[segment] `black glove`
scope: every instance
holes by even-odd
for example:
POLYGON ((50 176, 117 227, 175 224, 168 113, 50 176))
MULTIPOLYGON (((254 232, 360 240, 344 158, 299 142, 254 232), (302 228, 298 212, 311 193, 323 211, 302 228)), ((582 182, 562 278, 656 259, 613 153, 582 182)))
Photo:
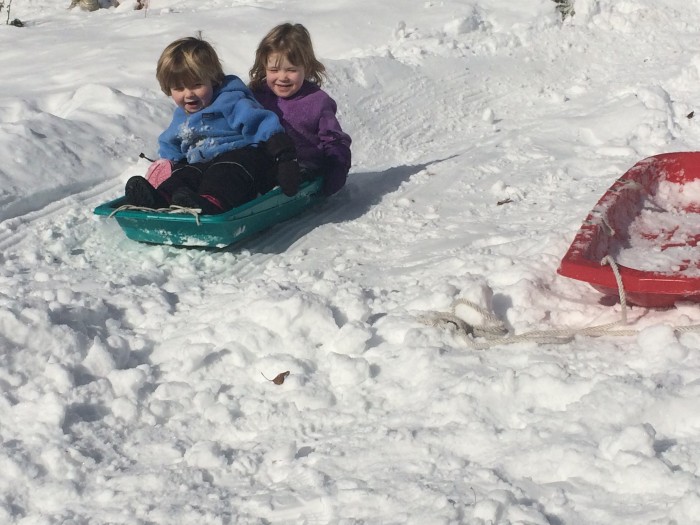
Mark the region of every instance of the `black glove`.
POLYGON ((349 159, 332 154, 325 158, 324 169, 324 176, 323 193, 327 196, 334 194, 338 191, 345 185, 350 167, 349 159))
POLYGON ((277 181, 284 194, 291 197, 297 193, 302 179, 299 166, 296 160, 288 160, 277 163, 277 181))
POLYGON ((285 133, 278 133, 269 138, 264 144, 266 153, 272 158, 275 163, 296 159, 296 150, 293 142, 289 136, 285 133))
POLYGON ((331 195, 337 192, 345 185, 348 173, 348 170, 341 166, 336 165, 335 167, 326 171, 323 184, 323 193, 327 196, 331 195))
POLYGON ((296 194, 302 179, 301 178, 300 169, 296 159, 296 150, 293 142, 289 136, 285 133, 277 133, 271 137, 264 143, 266 153, 273 159, 277 182, 285 195, 292 196, 296 194))

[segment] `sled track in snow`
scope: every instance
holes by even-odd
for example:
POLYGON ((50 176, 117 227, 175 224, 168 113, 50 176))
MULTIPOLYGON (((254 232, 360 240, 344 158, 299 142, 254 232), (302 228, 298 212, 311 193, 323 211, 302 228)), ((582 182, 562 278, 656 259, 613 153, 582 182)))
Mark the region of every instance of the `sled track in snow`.
POLYGON ((51 201, 46 205, 38 209, 29 209, 27 205, 19 203, 13 208, 18 212, 0 222, 0 250, 6 253, 12 246, 21 242, 37 228, 41 228, 54 224, 60 224, 61 217, 67 215, 78 216, 84 213, 91 215, 94 205, 111 193, 115 191, 114 181, 108 181, 80 190, 76 193, 55 201, 51 201))

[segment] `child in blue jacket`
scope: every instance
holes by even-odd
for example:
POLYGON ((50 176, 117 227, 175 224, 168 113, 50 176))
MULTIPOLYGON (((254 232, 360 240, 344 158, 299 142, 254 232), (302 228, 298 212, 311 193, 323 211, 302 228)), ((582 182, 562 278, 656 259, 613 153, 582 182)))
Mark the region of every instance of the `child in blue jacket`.
POLYGON ((294 145, 274 113, 262 107, 242 81, 234 75, 224 75, 218 56, 211 45, 200 38, 189 37, 177 40, 165 48, 158 62, 156 75, 161 88, 176 104, 172 122, 159 138, 159 156, 173 163, 172 175, 155 189, 144 177, 134 176, 127 181, 125 191, 127 204, 157 209, 174 205, 201 209, 203 214, 218 214, 249 201, 279 184, 285 194, 290 196, 296 194, 301 179, 294 145))

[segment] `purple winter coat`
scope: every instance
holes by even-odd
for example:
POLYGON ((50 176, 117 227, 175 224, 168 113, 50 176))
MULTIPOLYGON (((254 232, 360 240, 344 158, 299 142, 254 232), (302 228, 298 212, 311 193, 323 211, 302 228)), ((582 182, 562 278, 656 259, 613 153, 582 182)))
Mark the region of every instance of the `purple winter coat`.
POLYGON ((293 97, 281 98, 274 94, 266 84, 253 94, 264 108, 274 112, 280 120, 287 133, 292 139, 296 147, 299 164, 304 167, 321 169, 324 174, 324 193, 329 195, 341 189, 345 183, 351 163, 351 137, 343 132, 336 116, 337 105, 331 97, 312 82, 306 81, 293 97))

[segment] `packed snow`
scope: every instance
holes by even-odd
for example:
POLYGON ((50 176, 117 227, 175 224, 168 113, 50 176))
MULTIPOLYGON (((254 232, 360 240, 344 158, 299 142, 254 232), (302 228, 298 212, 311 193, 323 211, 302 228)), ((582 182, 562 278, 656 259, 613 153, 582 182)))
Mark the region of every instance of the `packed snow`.
POLYGON ((68 8, 68 0, 16 0, 0 12, 0 248, 0 523, 16 525, 446 524, 681 525, 700 522, 700 341, 698 304, 680 303, 669 309, 626 308, 628 334, 578 335, 549 343, 517 336, 535 331, 550 333, 620 322, 621 304, 555 272, 582 221, 606 189, 637 161, 657 153, 698 150, 700 134, 700 9, 687 0, 575 0, 575 15, 564 20, 551 0, 325 0, 152 0, 139 11, 134 0, 91 12, 68 8), (271 27, 286 20, 305 24, 331 77, 324 87, 338 102, 340 122, 353 139, 353 167, 346 187, 314 209, 229 249, 207 250, 143 244, 127 239, 115 220, 93 215, 95 206, 121 195, 127 178, 145 173, 159 133, 168 124, 173 106, 155 80, 156 59, 168 42, 199 32, 216 47, 227 71, 246 80, 257 43, 271 27), (426 323, 429 313, 448 314, 460 299, 474 303, 472 326, 488 313, 509 330, 505 340, 481 349, 486 335, 459 332, 459 322, 426 323))
MULTIPOLYGON (((700 262, 697 257, 698 251, 697 243, 700 238, 700 213, 687 211, 682 206, 676 207, 674 203, 683 202, 686 197, 680 197, 678 190, 668 201, 659 199, 658 195, 643 197, 641 202, 642 208, 629 225, 628 234, 615 257, 616 262, 626 267, 639 270, 678 274, 689 278, 700 276, 700 262), (667 208, 660 208, 663 204, 667 208)), ((678 188, 680 184, 672 184, 678 188)))
MULTIPOLYGON (((697 256, 700 236, 700 179, 679 183, 663 179, 667 175, 662 172, 657 180, 650 180, 646 188, 634 182, 627 182, 633 186, 627 190, 638 201, 627 206, 620 206, 619 212, 629 224, 616 234, 619 242, 613 243, 614 259, 619 265, 638 270, 656 272, 663 274, 680 275, 686 278, 700 277, 700 261, 697 256)), ((615 197, 603 197, 604 204, 599 204, 595 207, 601 210, 615 202, 615 197)), ((606 222, 611 219, 603 213, 606 222)))

